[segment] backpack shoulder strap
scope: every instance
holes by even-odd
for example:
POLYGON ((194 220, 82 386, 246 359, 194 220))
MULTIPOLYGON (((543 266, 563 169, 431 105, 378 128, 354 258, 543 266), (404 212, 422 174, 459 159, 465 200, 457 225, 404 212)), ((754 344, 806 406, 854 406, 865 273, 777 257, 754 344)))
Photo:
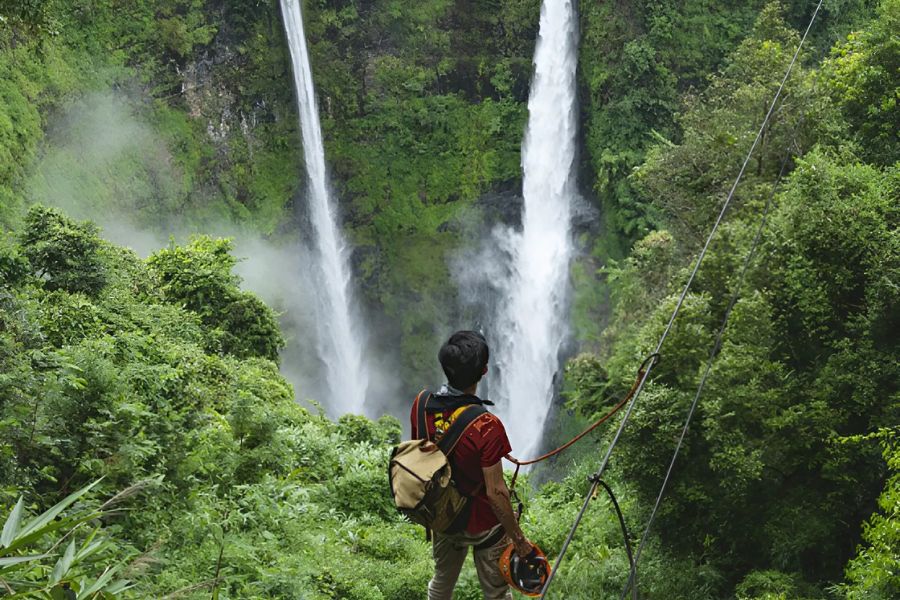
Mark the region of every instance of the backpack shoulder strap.
POLYGON ((427 424, 426 415, 426 409, 428 402, 432 396, 431 392, 427 389, 422 389, 418 395, 416 400, 417 412, 417 434, 418 439, 430 440, 427 424))
POLYGON ((437 444, 439 448, 446 456, 450 456, 459 440, 471 424, 479 417, 488 411, 482 406, 474 404, 467 407, 456 419, 441 439, 437 444))

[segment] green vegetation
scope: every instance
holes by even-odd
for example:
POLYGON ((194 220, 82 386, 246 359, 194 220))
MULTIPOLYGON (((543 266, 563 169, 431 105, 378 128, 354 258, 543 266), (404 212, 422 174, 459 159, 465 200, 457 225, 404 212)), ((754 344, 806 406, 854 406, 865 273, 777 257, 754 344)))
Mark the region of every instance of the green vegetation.
MULTIPOLYGON (((611 3, 589 3, 581 7, 583 27, 581 50, 582 105, 585 118, 585 149, 593 180, 589 182, 608 215, 608 227, 612 233, 625 234, 624 242, 641 237, 658 224, 649 205, 636 193, 630 180, 631 171, 641 164, 658 136, 678 140, 683 127, 678 114, 683 97, 707 86, 709 79, 752 27, 761 11, 770 4, 768 0, 748 2, 715 2, 708 0, 689 0, 680 3, 631 2, 626 5, 611 3)), ((849 31, 853 25, 865 21, 871 3, 863 1, 826 2, 814 32, 816 46, 811 52, 822 53, 849 31)), ((807 24, 815 3, 795 1, 784 1, 792 27, 801 28, 807 24)), ((766 82, 777 79, 776 70, 754 72, 755 76, 766 82)))
MULTIPOLYGON (((2 575, 15 589, 45 580, 52 586, 104 572, 97 562, 129 564, 117 577, 135 582, 133 597, 157 597, 195 585, 194 598, 218 589, 221 597, 289 597, 319 589, 318 597, 352 597, 341 590, 366 590, 385 579, 381 574, 402 556, 416 559, 401 570, 420 587, 427 575, 428 558, 418 534, 395 517, 383 492, 383 464, 388 442, 399 438, 399 423, 387 417, 376 423, 349 416, 334 424, 299 407, 270 357, 281 341, 270 311, 237 287, 226 241, 200 238, 185 246, 166 249, 144 261, 99 239, 92 225, 72 221, 53 209, 33 208, 19 237, 4 239, 0 272, 0 434, 7 442, 0 457, 0 502, 14 510, 10 520, 21 520, 25 510, 41 511, 69 491, 103 479, 65 502, 54 514, 69 508, 64 521, 35 517, 56 524, 40 536, 9 545, 5 528, 1 557, 50 555, 24 563, 0 562, 0 568, 17 567, 16 575, 2 575), (56 560, 81 563, 85 550, 101 539, 110 540, 91 552, 94 560, 65 578, 46 579, 56 560), (104 274, 91 288, 69 285, 83 272, 104 274), (55 260, 78 243, 80 261, 55 260), (122 491, 113 510, 99 499, 122 491), (37 546, 35 553, 10 554, 26 544, 37 546)), ((405 587, 403 576, 395 576, 388 586, 405 587)))
POLYGON ((64 205, 82 216, 107 217, 110 208, 144 228, 209 227, 223 222, 270 234, 288 217, 291 197, 299 182, 300 155, 290 87, 283 85, 290 66, 281 40, 275 5, 232 2, 209 3, 202 0, 119 2, 110 0, 66 2, 55 0, 34 3, 2 2, 0 12, 0 62, 0 224, 14 224, 29 201, 64 205), (221 55, 225 62, 208 59, 210 53, 221 55))
POLYGON ((222 351, 243 358, 258 356, 277 362, 279 349, 284 345, 274 313, 254 295, 238 290, 239 278, 230 272, 236 263, 230 254, 231 246, 228 240, 194 239, 187 247, 173 247, 159 251, 148 259, 148 265, 158 273, 159 288, 167 301, 177 303, 199 315, 204 325, 214 332, 216 340, 222 351))
MULTIPOLYGON (((633 174, 648 158, 648 152, 668 153, 660 139, 679 143, 692 124, 682 121, 687 113, 703 119, 706 115, 686 110, 685 104, 696 103, 708 88, 715 85, 717 72, 727 67, 731 54, 754 27, 769 26, 757 16, 773 9, 770 0, 744 2, 689 0, 682 2, 590 2, 580 6, 582 25, 579 66, 583 131, 583 186, 591 192, 603 213, 597 236, 584 242, 591 252, 578 269, 594 269, 610 260, 624 260, 632 244, 655 229, 672 227, 672 220, 662 219, 646 191, 637 190, 633 174)), ((869 18, 873 2, 862 0, 825 2, 808 44, 807 57, 822 57, 832 45, 869 18)), ((583 286, 577 291, 588 305, 576 304, 576 319, 580 340, 597 347, 607 315, 596 311, 594 300, 604 300, 612 290, 602 288, 591 294, 583 286)), ((800 28, 806 27, 816 3, 783 0, 788 30, 769 38, 778 45, 771 50, 790 57, 800 28)), ((748 73, 735 73, 729 83, 767 89, 780 80, 780 63, 771 62, 755 65, 766 68, 755 71, 747 64, 748 73)), ((713 155, 725 145, 732 156, 746 148, 743 138, 702 144, 702 154, 713 155)), ((761 104, 743 107, 762 116, 765 111, 762 89, 757 89, 761 104)), ((734 90, 724 87, 719 95, 736 94, 734 90)), ((734 164, 721 160, 722 169, 732 169, 734 164)), ((702 173, 690 176, 704 179, 711 175, 702 173)), ((691 145, 685 152, 699 149, 691 145)))
POLYGON ((884 429, 869 436, 850 438, 851 442, 869 441, 873 438, 879 439, 883 445, 883 455, 890 471, 884 490, 878 500, 878 511, 864 524, 863 539, 866 545, 860 548, 858 555, 848 564, 846 575, 850 583, 842 588, 849 598, 889 598, 900 593, 900 580, 898 568, 900 564, 900 555, 897 551, 900 540, 896 526, 900 513, 900 455, 897 448, 896 430, 884 429))
POLYGON ((83 535, 78 530, 108 513, 104 511, 120 498, 113 497, 98 510, 67 510, 99 482, 95 482, 71 494, 52 507, 28 520, 24 518, 24 497, 20 497, 6 519, 0 544, 0 575, 3 579, 7 597, 25 597, 53 599, 70 597, 83 598, 113 598, 130 587, 129 581, 114 578, 122 570, 123 564, 109 564, 117 559, 115 545, 107 539, 98 536, 99 530, 95 529, 83 535), (71 538, 57 561, 54 550, 67 539, 71 538), (50 551, 38 554, 33 553, 35 545, 50 551))
MULTIPOLYGON (((345 416, 336 423, 298 405, 276 362, 284 340, 273 311, 240 287, 230 241, 200 235, 144 258, 105 241, 87 217, 125 216, 138 228, 181 231, 221 226, 273 236, 296 236, 293 201, 302 196, 301 153, 277 2, 226 0, 0 1, 0 440, 0 588, 13 597, 421 599, 431 571, 429 550, 419 531, 398 519, 385 492, 385 455, 402 430, 397 420, 345 416)), ((764 232, 641 563, 639 582, 643 598, 886 599, 900 595, 897 330, 898 208, 900 177, 897 119, 899 2, 828 1, 769 125, 607 473, 634 537, 642 530, 718 327, 786 152, 790 156, 764 232)), ((630 388, 637 365, 654 346, 811 13, 810 2, 679 2, 581 3, 582 186, 603 215, 579 240, 589 254, 574 267, 577 356, 567 365, 563 387, 568 406, 554 424, 562 438, 630 388)), ((516 192, 539 0, 394 0, 307 0, 304 5, 328 158, 364 299, 389 321, 381 343, 401 354, 396 376, 412 382, 433 371, 434 341, 459 318, 448 258, 480 233, 485 192, 516 192)), ((555 584, 554 595, 578 600, 618 597, 628 564, 615 515, 602 497, 593 503, 555 584)), ((525 529, 551 556, 558 550, 596 467, 596 446, 586 441, 575 453, 519 482, 526 500, 525 529)), ((458 597, 480 598, 474 573, 465 571, 458 597)))
MULTIPOLYGON (((0 434, 7 442, 0 457, 2 520, 19 523, 20 543, 11 526, 4 530, 0 577, 16 592, 41 589, 55 599, 65 585, 86 597, 161 597, 173 593, 190 598, 272 598, 421 599, 431 571, 430 554, 420 531, 400 520, 385 492, 385 465, 390 444, 400 439, 397 419, 344 416, 336 424, 295 404, 292 391, 267 355, 281 340, 277 330, 259 324, 272 318, 267 309, 210 312, 207 307, 241 302, 227 241, 204 238, 166 249, 145 260, 101 240, 92 224, 73 221, 55 210, 37 206, 28 213, 25 228, 15 236, 4 236, 0 253, 0 434), (104 274, 90 288, 69 285, 82 272, 104 274), (77 243, 79 261, 55 260, 77 243), (252 331, 241 339, 258 342, 232 347, 222 341, 252 331), (101 578, 105 595, 93 595, 101 578)), ((529 520, 542 545, 554 545, 583 484, 581 473, 541 491, 529 520)), ((606 554, 619 555, 610 513, 596 511, 588 523, 604 537, 606 554)), ((470 572, 463 583, 464 597, 475 597, 477 586, 470 572)), ((588 573, 579 571, 567 585, 581 586, 588 573)), ((617 571, 607 567, 612 586, 617 571)))
MULTIPOLYGON (((709 597, 771 598, 890 597, 898 590, 891 569, 898 556, 888 523, 896 518, 896 477, 885 480, 887 468, 875 442, 861 436, 880 430, 891 440, 900 417, 898 383, 896 323, 898 244, 898 155, 877 124, 886 101, 871 108, 870 128, 856 126, 859 95, 884 96, 898 80, 885 81, 894 61, 894 40, 882 33, 885 20, 879 19, 835 49, 820 70, 811 66, 796 71, 735 198, 735 207, 712 246, 617 451, 614 476, 636 492, 635 522, 645 523, 743 261, 786 151, 794 157, 774 204, 762 244, 737 303, 654 528, 662 556, 694 565, 696 575, 689 587, 708 590, 709 597), (866 527, 866 546, 847 568, 852 585, 834 588, 855 552, 853 542, 881 491, 879 510, 866 527), (867 77, 846 65, 868 60, 867 77)), ((774 4, 761 11, 752 35, 740 43, 702 93, 688 93, 677 117, 682 131, 676 140, 658 139, 627 183, 661 228, 637 241, 629 257, 605 269, 614 312, 602 339, 603 353, 576 358, 567 372, 570 405, 586 415, 605 413, 610 398, 630 388, 637 363, 655 347, 695 259, 767 108, 798 39, 774 4)), ((887 0, 879 14, 896 13, 897 1, 887 0)), ((893 441, 884 455, 891 468, 893 441)))
POLYGON ((446 262, 463 240, 460 223, 477 198, 488 190, 517 189, 520 178, 520 144, 526 116, 525 106, 539 11, 538 0, 506 0, 488 3, 433 0, 412 3, 395 0, 370 1, 307 1, 308 33, 329 163, 346 213, 350 236, 362 258, 361 285, 367 300, 395 320, 399 334, 390 338, 389 345, 401 348, 403 375, 420 374, 435 342, 449 327, 455 299, 446 291, 450 274, 446 262), (417 311, 405 310, 411 301, 417 305, 417 311))

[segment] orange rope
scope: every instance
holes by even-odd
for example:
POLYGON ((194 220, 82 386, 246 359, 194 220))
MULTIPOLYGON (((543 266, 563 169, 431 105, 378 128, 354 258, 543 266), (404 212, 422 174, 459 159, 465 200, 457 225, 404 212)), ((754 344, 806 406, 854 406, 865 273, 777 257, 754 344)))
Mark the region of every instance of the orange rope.
POLYGON ((520 460, 508 454, 504 458, 516 465, 516 469, 512 478, 510 488, 514 488, 520 467, 537 463, 547 459, 560 453, 567 449, 609 419, 629 401, 637 390, 644 375, 645 368, 650 360, 658 360, 658 355, 655 354, 648 357, 640 367, 635 381, 631 388, 621 401, 607 413, 582 432, 563 445, 547 453, 533 459, 527 460, 520 460))

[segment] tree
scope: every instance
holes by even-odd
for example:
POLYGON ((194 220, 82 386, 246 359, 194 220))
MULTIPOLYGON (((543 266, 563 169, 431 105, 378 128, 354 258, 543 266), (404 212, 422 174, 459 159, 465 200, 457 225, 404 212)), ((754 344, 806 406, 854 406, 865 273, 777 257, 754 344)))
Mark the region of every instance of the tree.
POLYGON ((232 247, 230 240, 198 236, 186 246, 171 246, 152 255, 147 263, 160 279, 162 292, 167 301, 177 303, 200 315, 202 321, 210 330, 210 343, 219 346, 222 351, 241 357, 257 356, 277 361, 279 349, 284 345, 275 313, 251 293, 241 291, 238 286, 240 279, 231 272, 237 261, 229 254, 232 247))
POLYGON ((38 277, 43 279, 48 290, 64 290, 71 293, 81 292, 95 297, 107 282, 101 256, 102 241, 97 226, 87 221, 77 222, 65 216, 59 210, 38 205, 29 209, 25 222, 25 228, 21 236, 22 250, 38 277))
POLYGON ((54 17, 56 9, 55 2, 44 0, 0 0, 0 24, 21 28, 26 32, 32 35, 51 34, 55 32, 56 23, 54 17))
MULTIPOLYGON (((895 388, 900 372, 895 362, 898 341, 885 332, 896 329, 897 288, 887 275, 900 260, 900 247, 896 242, 898 172, 853 163, 853 157, 818 149, 800 161, 780 197, 759 259, 731 316, 722 347, 704 391, 655 526, 665 543, 683 554, 706 555, 727 574, 739 577, 747 566, 801 574, 808 582, 836 578, 852 550, 843 540, 854 539, 883 481, 884 469, 870 448, 836 444, 840 435, 861 434, 900 420, 895 388)), ((618 451, 617 463, 646 503, 652 502, 707 356, 742 257, 747 249, 755 223, 750 218, 729 223, 712 249, 664 347, 663 358, 640 401, 618 451)), ((635 330, 619 337, 606 367, 614 387, 626 388, 638 358, 653 349, 676 300, 669 295, 635 330)))
POLYGON ((848 563, 846 574, 848 583, 841 587, 849 600, 886 600, 900 595, 900 533, 896 525, 900 520, 900 453, 896 429, 882 429, 874 435, 847 439, 847 443, 858 443, 877 438, 882 442, 883 454, 890 473, 878 502, 878 509, 864 525, 863 534, 864 545, 859 546, 857 556, 848 563))
MULTIPOLYGON (((662 139, 648 151, 646 161, 632 174, 632 182, 642 195, 643 201, 654 207, 660 221, 682 243, 682 250, 692 250, 702 244, 770 107, 771 102, 799 42, 799 34, 785 25, 779 4, 770 4, 761 12, 752 34, 739 45, 702 94, 688 94, 678 120, 684 132, 678 144, 662 139)), ((770 187, 787 152, 802 154, 812 145, 815 132, 833 119, 817 98, 817 93, 804 68, 796 64, 739 187, 732 208, 733 212, 745 205, 757 206, 770 187)))
POLYGON ((900 142, 896 133, 900 98, 900 41, 896 34, 900 26, 900 0, 883 0, 870 24, 861 31, 849 35, 845 43, 837 45, 823 66, 824 83, 834 101, 841 110, 859 144, 861 157, 875 164, 889 166, 900 160, 900 142))

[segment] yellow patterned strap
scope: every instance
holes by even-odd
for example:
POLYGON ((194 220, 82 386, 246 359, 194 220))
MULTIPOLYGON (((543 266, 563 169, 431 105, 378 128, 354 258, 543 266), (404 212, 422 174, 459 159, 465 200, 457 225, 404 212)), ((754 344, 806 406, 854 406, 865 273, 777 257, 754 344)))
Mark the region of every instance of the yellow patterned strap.
POLYGON ((442 438, 437 442, 438 446, 445 455, 449 457, 453 452, 455 447, 471 425, 483 415, 487 413, 486 409, 482 406, 475 404, 467 405, 467 406, 457 414, 453 415, 454 421, 442 438))
POLYGON ((466 410, 471 405, 465 405, 458 408, 451 414, 449 418, 445 420, 443 417, 443 413, 439 413, 435 414, 435 419, 434 424, 436 429, 435 436, 436 440, 441 439, 445 433, 446 433, 462 412, 466 410))

